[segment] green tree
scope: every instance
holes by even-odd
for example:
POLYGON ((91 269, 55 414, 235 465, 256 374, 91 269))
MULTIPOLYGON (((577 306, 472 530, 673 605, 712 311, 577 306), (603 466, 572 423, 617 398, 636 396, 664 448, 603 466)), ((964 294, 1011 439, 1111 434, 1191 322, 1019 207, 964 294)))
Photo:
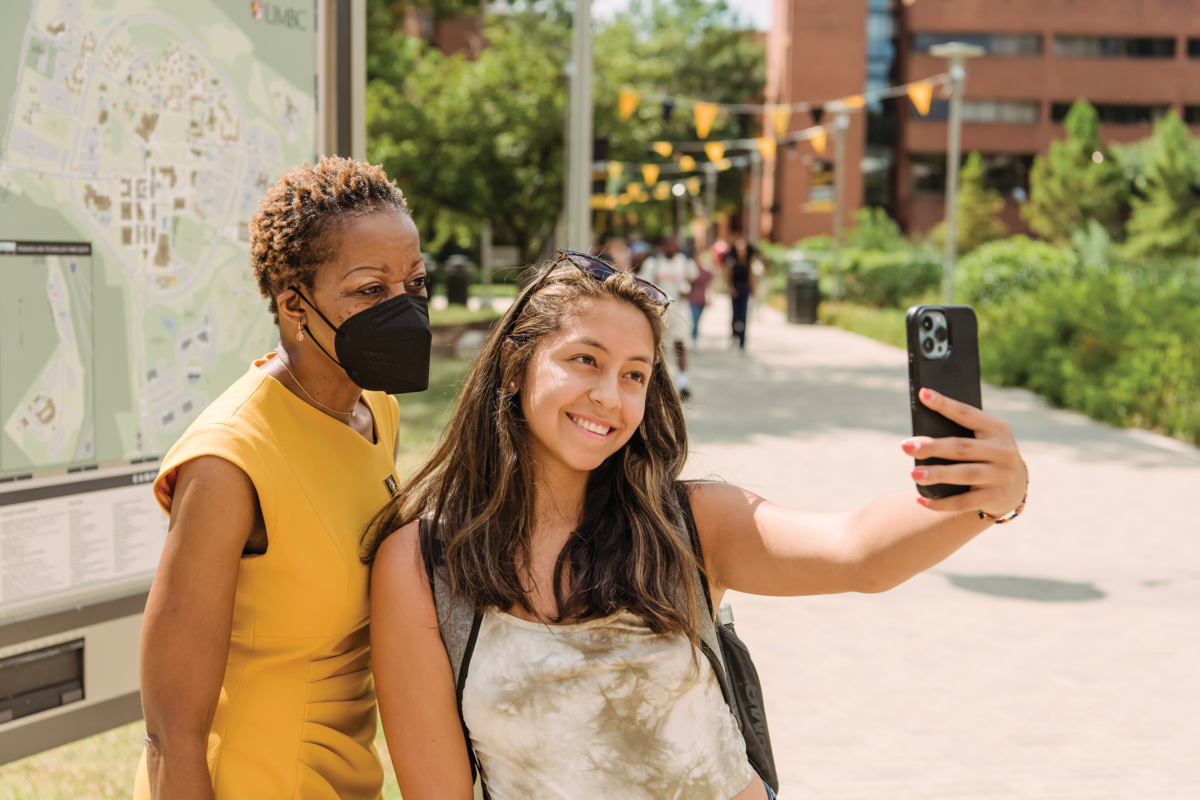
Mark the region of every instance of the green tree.
POLYGON ((897 224, 883 208, 867 206, 858 210, 854 216, 855 223, 847 237, 848 247, 869 251, 890 251, 907 250, 910 246, 897 224))
MULTIPOLYGON (((595 132, 609 141, 609 158, 616 161, 670 163, 679 159, 679 151, 666 158, 658 156, 649 148, 652 141, 693 142, 697 139, 691 107, 673 108, 668 118, 662 104, 644 98, 631 118, 623 121, 618 116, 618 91, 626 85, 641 92, 725 103, 760 103, 765 83, 765 47, 724 0, 633 0, 627 8, 597 32, 594 43, 595 67, 595 132)), ((708 140, 718 141, 759 135, 758 118, 721 114, 714 124, 708 140)), ((742 175, 737 169, 718 173, 718 209, 728 211, 740 205, 744 190, 742 175)), ((641 181, 641 177, 631 172, 617 181, 641 181)), ((703 153, 691 152, 699 163, 707 160, 703 153)), ((673 201, 663 201, 664 208, 669 208, 673 201)))
POLYGON ((435 248, 454 235, 459 239, 476 231, 478 219, 491 219, 497 240, 514 244, 528 257, 536 254, 556 222, 563 196, 563 68, 571 41, 561 15, 517 14, 491 17, 485 31, 490 44, 473 62, 460 53, 447 57, 422 42, 406 39, 396 48, 406 68, 402 83, 382 78, 370 81, 367 92, 368 154, 371 161, 381 164, 411 198, 414 216, 425 238, 435 248))
POLYGON ((1154 135, 1144 148, 1145 161, 1144 172, 1134 181, 1140 195, 1131 200, 1132 214, 1127 225, 1128 237, 1124 249, 1125 256, 1132 258, 1158 258, 1191 257, 1200 255, 1200 150, 1176 112, 1172 111, 1155 124, 1154 135))
POLYGON ((1120 167, 1108 151, 1100 133, 1100 121, 1095 109, 1085 100, 1079 99, 1072 106, 1064 122, 1066 140, 1051 143, 1048 154, 1036 157, 1030 177, 1030 198, 1020 211, 1034 232, 1058 244, 1069 243, 1075 231, 1087 228, 1090 221, 1096 220, 1114 236, 1120 233, 1119 213, 1127 194, 1127 183, 1120 167))
MULTIPOLYGON (((958 193, 956 198, 957 226, 956 248, 957 254, 964 255, 989 242, 1004 238, 1009 232, 1007 226, 997 216, 1006 204, 998 191, 986 186, 986 172, 981 155, 972 151, 961 169, 958 193)), ((945 242, 945 222, 935 227, 930 238, 940 248, 945 242)))
MULTIPOLYGON (((488 14, 484 34, 490 45, 473 62, 460 55, 447 57, 421 42, 407 39, 395 4, 372 0, 371 35, 368 51, 368 156, 387 170, 409 194, 422 235, 435 247, 451 238, 466 239, 478 231, 478 220, 491 219, 497 241, 518 245, 528 259, 542 250, 562 208, 565 65, 570 56, 570 16, 561 0, 533 6, 539 9, 488 14)), ((595 41, 595 135, 610 139, 610 159, 637 162, 660 160, 648 147, 655 139, 695 140, 690 109, 680 109, 667 121, 659 104, 643 103, 631 121, 617 118, 617 92, 623 84, 668 94, 720 101, 751 101, 762 94, 765 54, 750 32, 737 29, 737 19, 723 0, 635 3, 597 31, 595 41)), ((719 191, 730 203, 741 197, 741 176, 732 170, 720 174, 719 191)), ((741 136, 743 119, 721 119, 709 138, 741 136)), ((664 201, 660 216, 667 220, 672 203, 664 201)))

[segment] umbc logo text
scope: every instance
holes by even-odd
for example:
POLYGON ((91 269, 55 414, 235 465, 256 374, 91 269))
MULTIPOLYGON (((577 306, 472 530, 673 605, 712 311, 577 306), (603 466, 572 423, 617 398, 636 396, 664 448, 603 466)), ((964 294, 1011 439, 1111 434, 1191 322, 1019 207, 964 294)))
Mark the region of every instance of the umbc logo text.
POLYGON ((289 29, 307 30, 306 21, 307 11, 281 7, 273 3, 265 3, 258 0, 254 0, 250 5, 251 15, 254 20, 264 22, 268 25, 285 27, 289 29))

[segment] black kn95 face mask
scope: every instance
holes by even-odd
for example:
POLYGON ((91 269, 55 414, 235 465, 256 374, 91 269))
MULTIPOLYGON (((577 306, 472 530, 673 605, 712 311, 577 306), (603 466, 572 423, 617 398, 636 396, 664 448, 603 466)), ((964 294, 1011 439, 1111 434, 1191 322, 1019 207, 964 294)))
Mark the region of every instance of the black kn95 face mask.
POLYGON ((429 325, 428 299, 419 295, 402 294, 353 315, 339 327, 333 325, 316 306, 303 295, 297 287, 291 286, 293 290, 308 304, 335 333, 335 359, 313 336, 307 325, 302 326, 316 345, 332 360, 344 369, 351 381, 362 389, 397 394, 419 392, 428 389, 432 337, 429 325))

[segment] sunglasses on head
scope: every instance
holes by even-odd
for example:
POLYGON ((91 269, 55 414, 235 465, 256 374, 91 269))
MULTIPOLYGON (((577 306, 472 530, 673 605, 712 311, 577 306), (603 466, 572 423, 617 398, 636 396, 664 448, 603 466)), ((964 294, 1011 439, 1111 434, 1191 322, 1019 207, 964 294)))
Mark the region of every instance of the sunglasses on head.
MULTIPOLYGON (((549 268, 545 269, 534 285, 522 294, 509 319, 509 329, 505 331, 504 336, 510 335, 525 305, 532 296, 537 293, 550 275, 561 262, 566 261, 590 276, 602 282, 622 271, 599 258, 575 251, 558 249, 558 258, 549 268)), ((632 275, 635 283, 647 296, 652 301, 665 309, 674 301, 665 291, 651 282, 632 275)))

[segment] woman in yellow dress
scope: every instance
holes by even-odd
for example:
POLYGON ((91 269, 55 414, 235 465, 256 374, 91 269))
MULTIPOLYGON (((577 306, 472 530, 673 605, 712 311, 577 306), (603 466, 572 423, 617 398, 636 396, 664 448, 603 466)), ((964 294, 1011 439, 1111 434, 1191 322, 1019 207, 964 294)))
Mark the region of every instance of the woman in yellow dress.
POLYGON ((153 490, 171 519, 167 540, 146 608, 141 643, 141 686, 147 736, 135 790, 135 800, 379 800, 384 776, 375 748, 376 698, 370 665, 368 569, 358 557, 361 531, 396 486, 397 394, 427 386, 430 342, 424 270, 417 232, 402 195, 378 167, 336 157, 293 170, 268 192, 251 224, 251 255, 256 278, 280 329, 280 348, 257 362, 199 417, 165 458, 153 490))

